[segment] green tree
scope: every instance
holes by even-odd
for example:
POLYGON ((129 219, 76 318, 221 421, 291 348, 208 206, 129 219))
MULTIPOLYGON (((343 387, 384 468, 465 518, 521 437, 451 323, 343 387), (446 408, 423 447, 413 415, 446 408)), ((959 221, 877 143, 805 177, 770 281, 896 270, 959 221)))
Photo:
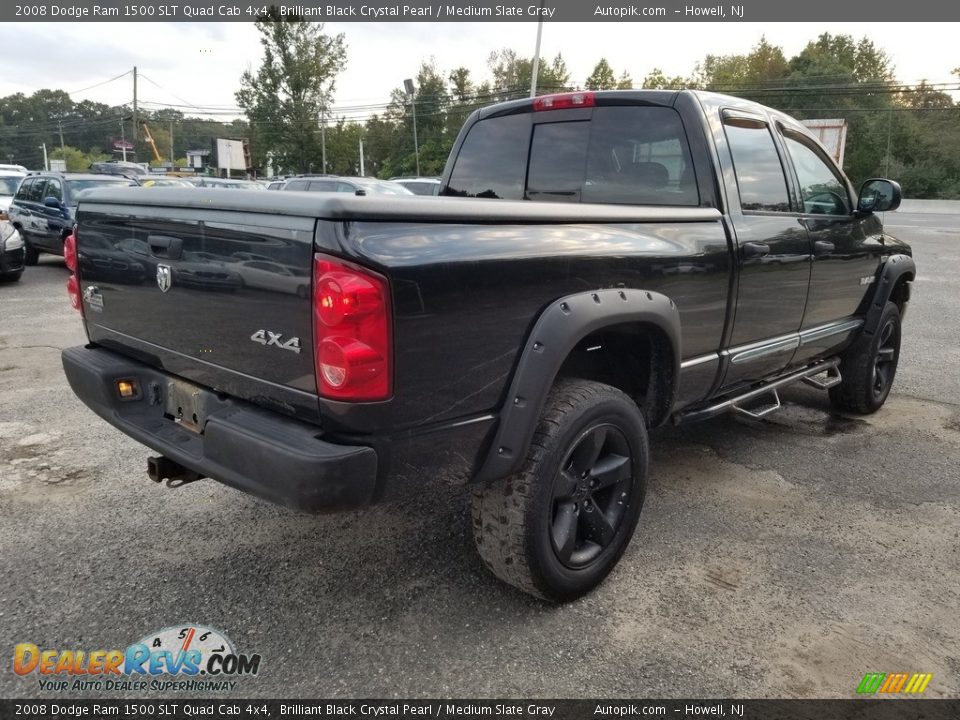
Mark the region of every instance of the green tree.
MULTIPOLYGON (((528 96, 532 77, 532 59, 519 56, 514 50, 505 48, 491 53, 488 59, 488 67, 492 76, 492 91, 496 97, 491 98, 491 102, 520 98, 528 96)), ((550 63, 541 57, 538 70, 537 94, 542 95, 570 89, 570 74, 562 55, 558 54, 550 63)))
POLYGON ((266 18, 256 21, 264 54, 258 72, 246 71, 241 78, 241 88, 236 94, 237 102, 244 110, 252 130, 252 141, 257 165, 263 165, 268 153, 273 155, 275 166, 306 172, 316 166, 319 155, 318 122, 328 112, 337 75, 345 68, 346 52, 343 34, 332 36, 323 33, 324 24, 307 22, 296 16, 282 16, 272 7, 266 18))
POLYGON ((51 159, 60 159, 65 160, 67 172, 78 172, 87 171, 93 162, 101 162, 109 159, 109 156, 99 152, 85 153, 78 149, 70 146, 64 146, 63 148, 57 147, 48 154, 51 159))
POLYGON ((584 85, 587 90, 606 90, 615 89, 617 85, 615 73, 605 58, 601 58, 595 66, 591 73, 587 78, 584 85))
POLYGON ((660 68, 654 68, 644 79, 642 83, 642 89, 666 89, 675 90, 687 88, 695 89, 697 85, 696 81, 692 78, 686 78, 682 76, 666 76, 660 68))

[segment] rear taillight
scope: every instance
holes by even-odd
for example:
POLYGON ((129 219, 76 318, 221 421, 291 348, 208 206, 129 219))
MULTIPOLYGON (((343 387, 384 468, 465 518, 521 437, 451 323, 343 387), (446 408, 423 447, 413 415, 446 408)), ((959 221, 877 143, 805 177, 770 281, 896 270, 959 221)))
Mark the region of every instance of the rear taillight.
POLYGON ((65 237, 63 246, 65 263, 71 274, 67 282, 67 288, 71 306, 82 313, 82 303, 79 280, 77 273, 78 264, 77 260, 76 237, 76 227, 72 232, 65 237))
POLYGON ((79 282, 76 275, 72 274, 69 277, 66 285, 71 305, 76 310, 81 310, 81 297, 80 293, 79 282))
POLYGON ((534 111, 542 111, 564 109, 582 107, 593 107, 595 104, 595 96, 593 92, 584 91, 578 92, 557 94, 541 96, 535 98, 533 104, 534 111))
POLYGON ((353 401, 373 401, 389 399, 392 392, 391 316, 389 286, 385 278, 366 269, 333 257, 319 254, 314 256, 313 323, 317 389, 320 395, 331 399, 353 401))
POLYGON ((64 257, 67 268, 73 273, 75 273, 77 269, 77 259, 75 233, 73 231, 64 238, 64 257))

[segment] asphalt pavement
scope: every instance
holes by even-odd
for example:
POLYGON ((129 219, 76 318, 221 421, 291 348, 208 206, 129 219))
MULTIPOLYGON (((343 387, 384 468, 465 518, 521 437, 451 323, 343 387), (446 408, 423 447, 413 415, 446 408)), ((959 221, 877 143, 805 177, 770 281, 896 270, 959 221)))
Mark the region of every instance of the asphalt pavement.
MULTIPOLYGON (((227 697, 691 697, 851 697, 865 672, 933 672, 927 697, 960 696, 960 483, 960 216, 892 214, 886 218, 892 232, 913 244, 919 274, 905 326, 901 364, 892 396, 881 412, 867 418, 833 414, 823 394, 804 386, 783 392, 786 408, 761 423, 729 417, 653 433, 649 492, 637 534, 618 568, 597 592, 564 608, 545 605, 500 584, 485 572, 472 547, 465 492, 454 489, 356 513, 311 517, 270 505, 208 480, 172 490, 149 482, 144 469, 149 451, 99 419, 72 396, 61 371, 60 349, 85 342, 78 315, 68 305, 62 260, 46 256, 16 284, 0 285, 0 649, 0 697, 59 697, 40 688, 36 675, 17 677, 9 661, 17 642, 59 649, 120 649, 158 629, 194 622, 223 631, 241 652, 262 655, 260 675, 241 679, 227 697)), ((70 693, 81 697, 175 697, 154 692, 70 693)))

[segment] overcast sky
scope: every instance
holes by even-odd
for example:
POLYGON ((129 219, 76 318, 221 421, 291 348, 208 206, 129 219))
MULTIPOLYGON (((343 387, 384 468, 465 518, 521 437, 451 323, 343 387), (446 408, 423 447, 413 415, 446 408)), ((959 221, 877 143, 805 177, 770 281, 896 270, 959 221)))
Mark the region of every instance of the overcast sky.
MULTIPOLYGON (((89 99, 113 105, 132 100, 131 76, 81 92, 74 92, 121 74, 136 65, 142 75, 138 93, 141 100, 160 104, 236 107, 234 95, 242 71, 259 65, 260 47, 255 27, 248 23, 171 23, 39 24, 7 23, 0 27, 0 46, 3 50, 0 96, 51 87, 70 91, 74 100, 89 99)), ((956 23, 809 23, 545 23, 541 56, 550 58, 562 52, 575 83, 582 84, 597 60, 604 55, 618 74, 625 69, 637 83, 656 66, 669 75, 686 75, 705 54, 745 53, 764 35, 790 57, 821 32, 867 36, 892 57, 898 80, 910 83, 925 79, 932 82, 956 81, 950 71, 959 64, 956 23)), ((327 23, 325 32, 345 34, 349 63, 337 80, 336 105, 343 107, 387 102, 391 89, 415 74, 422 60, 433 58, 443 72, 462 65, 472 68, 476 79, 487 77, 486 59, 491 51, 509 46, 525 57, 533 54, 536 23, 327 23)), ((200 114, 185 106, 186 114, 200 114)))

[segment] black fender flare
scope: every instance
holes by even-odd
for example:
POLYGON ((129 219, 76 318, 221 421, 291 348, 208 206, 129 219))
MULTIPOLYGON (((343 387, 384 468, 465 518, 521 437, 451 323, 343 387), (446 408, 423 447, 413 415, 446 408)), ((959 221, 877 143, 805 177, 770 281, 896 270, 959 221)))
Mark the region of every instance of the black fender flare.
POLYGON ((673 301, 660 293, 635 289, 607 289, 573 294, 556 300, 543 311, 537 320, 522 352, 499 415, 499 421, 489 449, 474 478, 474 482, 485 482, 504 477, 518 471, 525 459, 549 392, 563 363, 579 341, 591 333, 606 327, 627 323, 647 323, 655 326, 665 334, 671 344, 673 371, 669 402, 672 408, 676 395, 680 369, 680 318, 678 309, 673 301))
POLYGON ((862 332, 867 335, 872 335, 877 331, 881 315, 885 306, 898 282, 905 274, 909 274, 911 278, 915 278, 916 270, 915 262, 911 256, 902 254, 888 256, 878 274, 873 297, 867 309, 862 332))

